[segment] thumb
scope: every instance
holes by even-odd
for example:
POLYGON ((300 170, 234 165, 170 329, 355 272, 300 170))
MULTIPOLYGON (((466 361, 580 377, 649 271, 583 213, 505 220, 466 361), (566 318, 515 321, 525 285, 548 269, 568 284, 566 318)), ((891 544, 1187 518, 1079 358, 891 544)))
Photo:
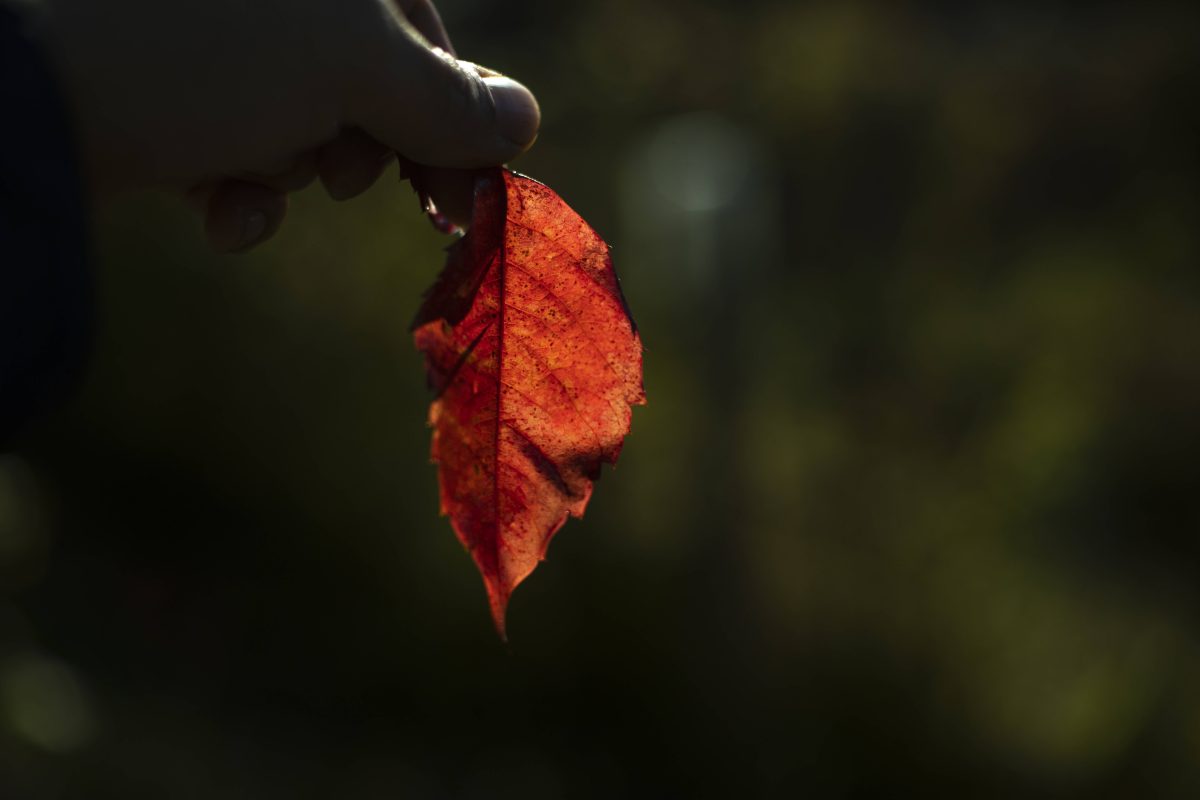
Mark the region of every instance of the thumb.
POLYGON ((387 26, 382 57, 368 59, 351 94, 347 109, 348 123, 359 126, 377 140, 417 163, 445 167, 480 167, 501 164, 528 148, 536 137, 541 114, 532 93, 518 82, 468 62, 460 61, 438 48, 431 48, 401 19, 387 26))

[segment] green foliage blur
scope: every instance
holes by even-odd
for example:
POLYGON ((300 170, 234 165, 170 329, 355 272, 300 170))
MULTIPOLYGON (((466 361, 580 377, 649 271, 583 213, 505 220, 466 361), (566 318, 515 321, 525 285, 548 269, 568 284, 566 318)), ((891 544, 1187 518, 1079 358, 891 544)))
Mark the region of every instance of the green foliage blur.
POLYGON ((608 241, 644 340, 647 395, 617 469, 604 474, 585 519, 570 521, 509 608, 510 646, 496 641, 479 576, 438 511, 423 371, 406 329, 446 245, 393 174, 360 200, 336 204, 315 187, 298 195, 281 235, 249 257, 212 257, 183 204, 158 196, 133 197, 96 217, 100 323, 92 369, 80 396, 0 464, 0 796, 7 798, 260 798, 971 797, 1200 797, 1200 238, 1200 55, 1197 13, 1181 6, 823 2, 439 1, 461 55, 518 76, 538 93, 545 116, 540 142, 514 166, 556 188, 608 241))

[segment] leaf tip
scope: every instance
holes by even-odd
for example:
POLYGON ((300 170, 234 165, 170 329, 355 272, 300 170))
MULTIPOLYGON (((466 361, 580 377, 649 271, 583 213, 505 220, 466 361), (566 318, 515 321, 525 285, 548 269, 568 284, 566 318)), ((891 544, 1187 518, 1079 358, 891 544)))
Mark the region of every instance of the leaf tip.
POLYGON ((511 593, 496 585, 491 581, 487 581, 486 587, 493 621, 496 631, 501 641, 507 645, 508 641, 506 626, 506 613, 508 601, 511 593))

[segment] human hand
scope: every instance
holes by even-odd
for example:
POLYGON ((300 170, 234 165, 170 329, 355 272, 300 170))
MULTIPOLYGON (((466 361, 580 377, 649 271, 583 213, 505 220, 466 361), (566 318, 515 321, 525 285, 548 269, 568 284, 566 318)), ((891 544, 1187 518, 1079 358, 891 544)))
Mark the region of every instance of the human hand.
POLYGON ((100 192, 126 187, 159 186, 182 192, 205 214, 208 239, 220 251, 242 251, 267 239, 278 229, 286 212, 287 195, 319 177, 332 198, 345 200, 369 188, 398 153, 422 167, 422 184, 442 212, 460 224, 470 219, 471 181, 464 169, 500 164, 531 146, 541 119, 535 99, 523 85, 484 68, 457 59, 431 0, 43 0, 40 33, 75 115, 87 180, 100 192))

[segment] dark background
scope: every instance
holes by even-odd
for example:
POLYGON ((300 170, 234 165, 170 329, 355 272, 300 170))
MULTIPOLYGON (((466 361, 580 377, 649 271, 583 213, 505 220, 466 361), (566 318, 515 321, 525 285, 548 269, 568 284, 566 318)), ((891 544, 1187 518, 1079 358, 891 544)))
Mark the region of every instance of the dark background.
POLYGON ((1200 44, 1196 12, 1146 4, 1052 5, 551 0, 523 3, 444 1, 439 4, 462 55, 515 75, 538 93, 545 116, 540 142, 514 166, 553 186, 608 239, 644 338, 647 406, 638 410, 619 468, 603 476, 585 520, 572 520, 510 606, 508 647, 495 638, 478 574, 438 511, 421 364, 406 329, 445 245, 394 176, 348 205, 306 190, 277 239, 246 258, 207 255, 194 218, 168 197, 132 197, 96 217, 100 330, 84 391, 0 466, 0 796, 5 798, 874 797, 909 793, 982 797, 1200 797, 1200 240, 1200 44))

